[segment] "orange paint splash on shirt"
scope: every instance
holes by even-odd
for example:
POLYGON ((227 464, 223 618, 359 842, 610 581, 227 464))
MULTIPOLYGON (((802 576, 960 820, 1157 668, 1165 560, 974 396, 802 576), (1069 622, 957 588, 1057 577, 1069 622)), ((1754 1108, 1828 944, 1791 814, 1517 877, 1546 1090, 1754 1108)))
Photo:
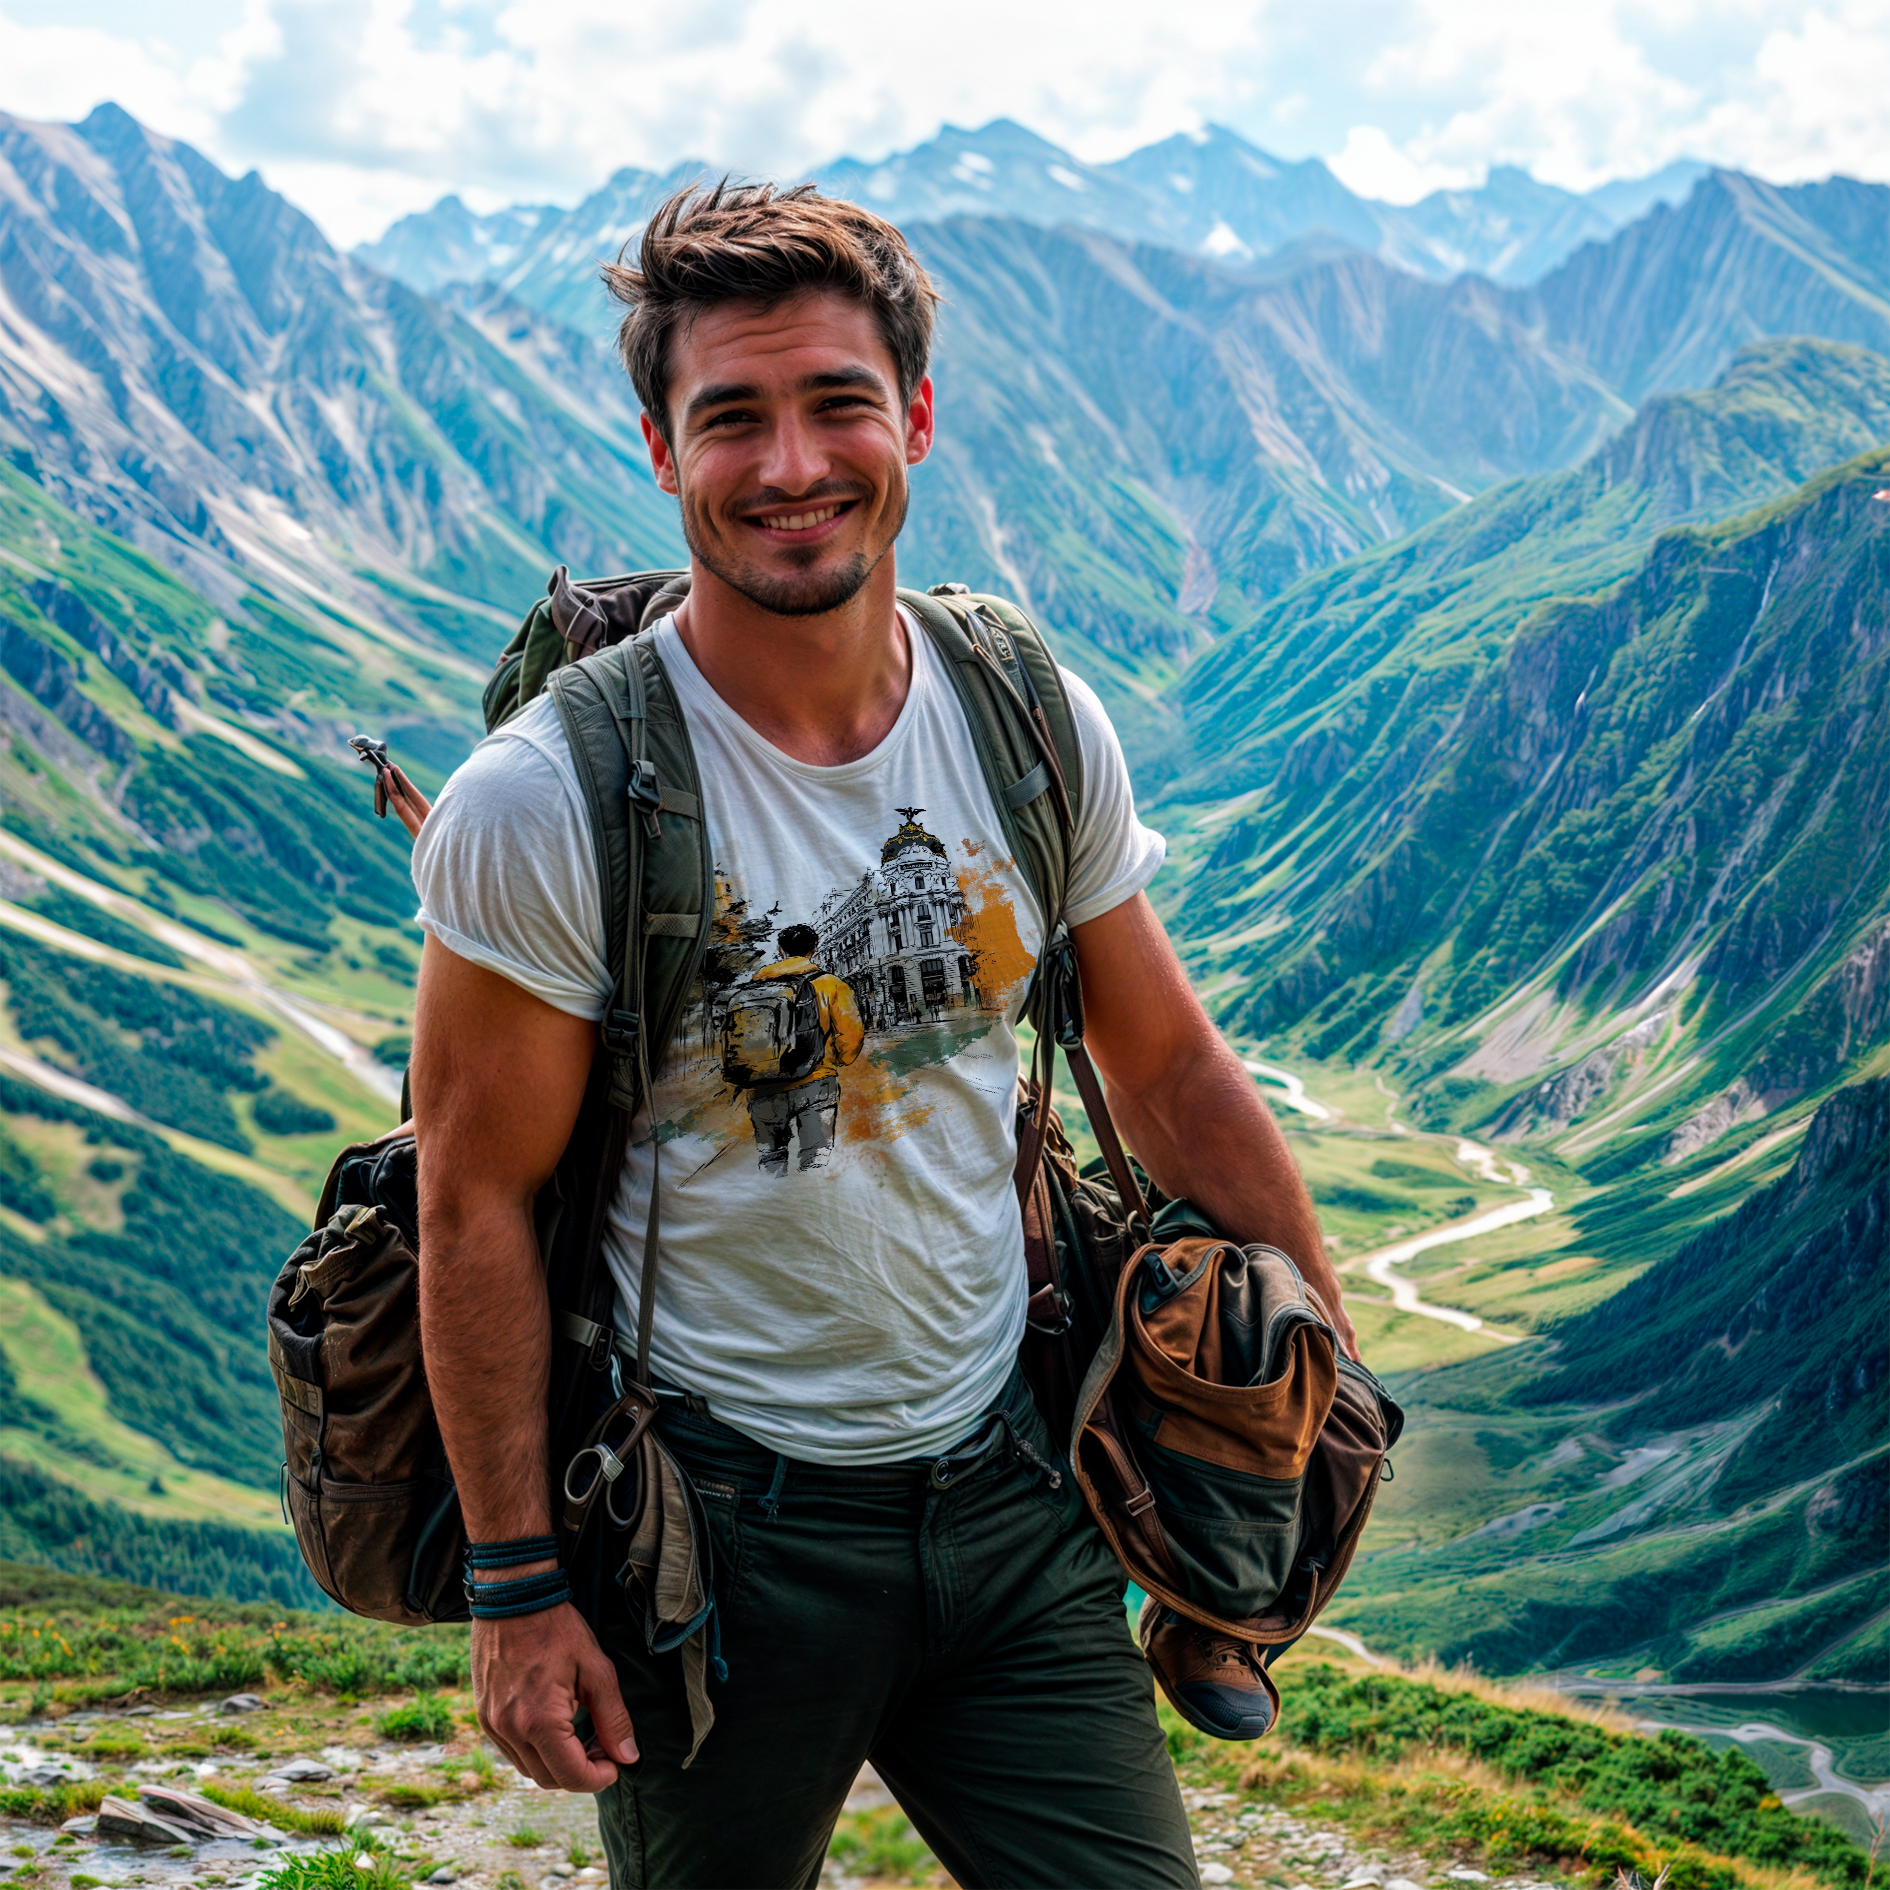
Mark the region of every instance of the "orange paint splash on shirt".
POLYGON ((957 868, 955 873, 965 911, 963 918, 950 932, 973 961, 981 1008, 1002 1013, 1033 974, 1035 959, 1021 939, 1012 902, 992 867, 981 860, 984 848, 968 838, 961 843, 969 864, 957 868))

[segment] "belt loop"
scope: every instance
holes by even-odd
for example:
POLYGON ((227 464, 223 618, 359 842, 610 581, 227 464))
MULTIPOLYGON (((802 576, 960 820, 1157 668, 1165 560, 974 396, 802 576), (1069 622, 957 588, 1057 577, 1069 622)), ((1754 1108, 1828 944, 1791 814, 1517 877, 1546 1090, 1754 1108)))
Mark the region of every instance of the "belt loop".
POLYGON ((786 1477, 787 1461, 785 1455, 777 1452, 773 1476, 768 1491, 759 1501, 759 1508, 770 1522, 776 1520, 786 1477))

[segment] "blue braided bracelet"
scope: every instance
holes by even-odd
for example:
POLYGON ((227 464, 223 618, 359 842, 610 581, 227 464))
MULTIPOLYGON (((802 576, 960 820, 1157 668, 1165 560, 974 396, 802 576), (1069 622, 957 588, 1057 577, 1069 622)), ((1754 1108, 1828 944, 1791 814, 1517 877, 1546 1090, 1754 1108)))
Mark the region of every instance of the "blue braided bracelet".
POLYGON ((558 1540, 553 1534, 500 1541, 468 1543, 465 1560, 468 1569, 485 1570, 518 1566, 534 1561, 556 1558, 558 1540))
POLYGON ((472 1579, 473 1571, 503 1569, 556 1557, 557 1538, 545 1535, 501 1541, 469 1543, 466 1551, 464 1590, 472 1617, 477 1620, 510 1618, 545 1611, 573 1599, 566 1574, 561 1568, 507 1581, 477 1582, 472 1579))
POLYGON ((465 1582, 464 1588, 472 1617, 476 1620, 500 1619, 546 1611, 571 1600, 572 1594, 565 1572, 560 1569, 511 1581, 499 1582, 465 1582))

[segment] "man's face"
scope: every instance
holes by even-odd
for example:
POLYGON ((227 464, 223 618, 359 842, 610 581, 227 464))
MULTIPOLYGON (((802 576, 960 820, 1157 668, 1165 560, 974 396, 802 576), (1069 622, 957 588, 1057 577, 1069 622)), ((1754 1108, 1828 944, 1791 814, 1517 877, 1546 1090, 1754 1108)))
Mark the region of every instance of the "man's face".
POLYGON ((909 467, 925 457, 932 439, 932 389, 924 380, 909 405, 901 400, 895 361, 870 311, 845 295, 820 291, 768 308, 738 302, 714 307, 677 332, 671 342, 670 439, 666 442, 646 415, 643 425, 659 487, 679 497, 684 535, 695 560, 723 582, 763 609, 789 617, 837 610, 858 592, 889 550, 905 519, 909 467))

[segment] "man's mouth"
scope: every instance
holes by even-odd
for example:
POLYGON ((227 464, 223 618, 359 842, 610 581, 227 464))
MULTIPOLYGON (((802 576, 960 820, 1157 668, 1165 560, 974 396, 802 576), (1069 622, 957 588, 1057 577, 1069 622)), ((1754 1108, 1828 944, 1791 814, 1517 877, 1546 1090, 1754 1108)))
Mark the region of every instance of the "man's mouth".
POLYGON ((797 509, 783 508, 750 514, 747 522, 775 534, 813 534, 858 504, 850 499, 803 506, 797 509))

